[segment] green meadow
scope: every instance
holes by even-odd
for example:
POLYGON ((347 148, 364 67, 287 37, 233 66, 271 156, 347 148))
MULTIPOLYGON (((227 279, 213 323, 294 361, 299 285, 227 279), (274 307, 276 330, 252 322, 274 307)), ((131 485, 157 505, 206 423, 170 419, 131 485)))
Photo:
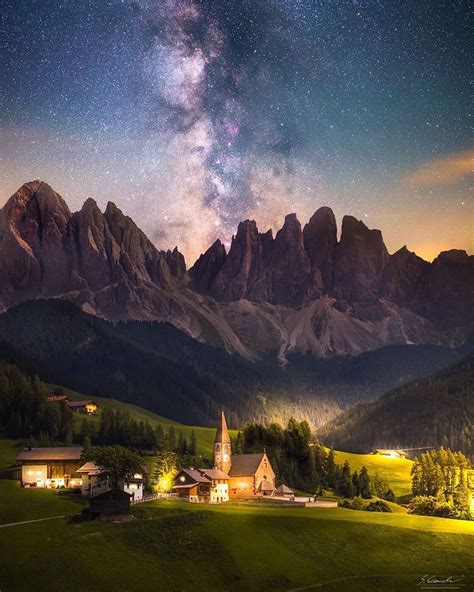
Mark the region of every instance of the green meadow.
POLYGON ((348 460, 352 470, 359 471, 365 465, 370 475, 377 473, 388 480, 392 489, 397 497, 404 496, 411 492, 411 478, 410 473, 413 462, 410 460, 402 458, 390 458, 378 455, 366 454, 355 454, 339 451, 335 451, 335 459, 337 463, 341 464, 348 460))
MULTIPOLYGON (((375 513, 337 508, 283 508, 275 501, 236 503, 205 507, 178 501, 160 500, 132 507, 133 519, 129 523, 81 522, 76 518, 86 502, 77 495, 46 490, 20 489, 13 480, 0 479, 0 592, 45 591, 102 592, 106 590, 156 592, 241 592, 313 592, 407 592, 420 590, 420 578, 428 574, 442 576, 463 576, 461 591, 474 589, 474 522, 460 521, 409 515, 403 507, 392 504, 393 514, 375 513), (47 521, 8 526, 4 524, 53 517, 47 521)), ((377 471, 389 480, 398 496, 408 492, 411 461, 337 452, 336 462, 349 461, 353 470, 366 466, 371 474, 377 471)), ((214 430, 179 425, 134 406, 107 399, 93 398, 103 407, 127 408, 134 417, 163 425, 196 432, 202 452, 211 451, 214 430)), ((5 470, 14 463, 20 444, 10 440, 0 440, 0 470, 5 470)), ((67 392, 71 398, 83 396, 67 392)))
POLYGON ((229 505, 205 508, 183 502, 158 501, 133 507, 134 520, 123 525, 95 521, 80 523, 61 519, 0 529, 0 589, 4 592, 35 590, 89 592, 108 590, 126 591, 181 592, 206 590, 210 592, 271 591, 312 591, 339 592, 343 590, 394 592, 416 591, 421 577, 426 574, 463 575, 467 590, 471 590, 474 583, 472 552, 474 545, 474 523, 412 516, 401 513, 387 515, 340 509, 297 509, 229 505))

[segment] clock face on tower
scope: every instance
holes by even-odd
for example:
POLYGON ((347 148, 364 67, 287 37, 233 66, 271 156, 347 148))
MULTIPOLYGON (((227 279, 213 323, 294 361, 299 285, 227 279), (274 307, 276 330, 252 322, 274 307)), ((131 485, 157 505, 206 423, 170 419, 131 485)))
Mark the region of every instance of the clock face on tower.
POLYGON ((226 452, 225 454, 224 452, 223 457, 224 462, 228 462, 230 457, 229 456, 226 452))

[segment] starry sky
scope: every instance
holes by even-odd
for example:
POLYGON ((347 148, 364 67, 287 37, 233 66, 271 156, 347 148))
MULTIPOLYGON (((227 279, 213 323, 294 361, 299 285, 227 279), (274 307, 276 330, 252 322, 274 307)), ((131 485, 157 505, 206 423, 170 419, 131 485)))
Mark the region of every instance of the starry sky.
POLYGON ((405 244, 428 260, 447 247, 474 250, 472 183, 473 143, 470 122, 470 40, 468 1, 453 0, 163 0, 0 0, 1 15, 0 128, 0 206, 24 182, 37 178, 47 181, 76 211, 90 195, 103 209, 109 199, 135 220, 159 248, 180 247, 189 264, 219 236, 227 245, 240 219, 255 218, 261 231, 279 228, 286 213, 296 212, 303 225, 320 205, 332 206, 339 221, 348 213, 381 230, 391 253, 405 244))

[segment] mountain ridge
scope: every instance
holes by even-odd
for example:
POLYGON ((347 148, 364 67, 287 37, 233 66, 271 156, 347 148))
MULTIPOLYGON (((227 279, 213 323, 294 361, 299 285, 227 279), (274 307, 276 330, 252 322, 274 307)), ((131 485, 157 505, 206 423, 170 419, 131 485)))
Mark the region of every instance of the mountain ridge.
POLYGON ((88 199, 78 212, 71 213, 65 201, 48 185, 40 180, 23 184, 0 211, 0 308, 7 309, 14 304, 33 298, 61 298, 75 303, 86 312, 111 320, 156 320, 170 322, 196 339, 249 358, 258 358, 272 351, 284 364, 291 353, 310 353, 315 356, 354 355, 392 344, 423 343, 456 345, 462 343, 474 324, 474 257, 455 250, 441 253, 432 264, 403 248, 391 255, 387 251, 380 231, 367 228, 364 223, 351 216, 343 217, 341 239, 337 241, 337 225, 332 209, 325 207, 318 209, 303 229, 295 214, 289 214, 274 238, 272 232, 260 233, 254 220, 240 223, 229 250, 218 240, 187 270, 184 258, 177 247, 172 251, 159 251, 132 220, 110 201, 102 214, 94 199, 88 199))

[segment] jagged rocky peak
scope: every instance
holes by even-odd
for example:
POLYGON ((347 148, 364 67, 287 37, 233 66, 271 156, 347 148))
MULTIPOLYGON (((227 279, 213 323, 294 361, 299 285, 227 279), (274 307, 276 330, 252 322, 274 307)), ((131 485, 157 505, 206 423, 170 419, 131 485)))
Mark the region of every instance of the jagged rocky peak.
MULTIPOLYGON (((66 296, 96 311, 102 306, 108 306, 106 315, 129 313, 132 306, 140 310, 143 286, 155 283, 162 288, 185 273, 184 257, 176 250, 168 254, 159 252, 140 229, 111 202, 103 214, 95 201, 89 197, 78 212, 72 214, 63 199, 48 185, 40 181, 33 181, 22 186, 0 211, 0 300, 7 306, 28 298, 58 296, 66 296)), ((149 307, 161 308, 158 296, 155 302, 145 304, 149 307)))
POLYGON ((310 220, 305 226, 303 232, 303 238, 304 246, 313 267, 318 268, 320 271, 324 289, 328 290, 332 287, 333 265, 335 251, 337 243, 337 223, 332 209, 328 207, 320 207, 313 215, 310 220))
POLYGON ((25 184, 8 200, 3 209, 4 215, 8 222, 15 225, 20 232, 25 231, 27 239, 38 232, 40 240, 45 235, 57 236, 63 231, 69 220, 71 213, 66 203, 59 194, 54 191, 48 184, 39 180, 36 180, 25 184))
POLYGON ((293 245, 298 248, 302 247, 303 243, 301 225, 295 213, 291 213, 286 215, 283 227, 278 231, 275 237, 275 242, 277 243, 282 242, 289 243, 293 245))
POLYGON ((380 288, 382 294, 397 302, 402 302, 408 300, 412 295, 415 287, 420 278, 429 266, 429 263, 425 261, 413 252, 409 251, 407 247, 404 246, 388 258, 388 261, 383 271, 380 288))
POLYGON ((165 258, 170 270, 172 276, 178 279, 182 279, 186 273, 186 265, 184 256, 179 251, 177 245, 173 250, 169 250, 164 253, 165 258))
POLYGON ((189 271, 191 281, 190 287, 200 293, 208 293, 212 290, 212 285, 217 275, 222 268, 226 260, 226 249, 218 238, 206 252, 201 255, 189 271))
POLYGON ((334 274, 334 287, 336 295, 346 300, 359 301, 370 300, 376 297, 377 286, 384 268, 388 260, 389 255, 384 243, 380 230, 370 229, 361 221, 352 216, 344 216, 342 226, 341 240, 337 245, 335 253, 334 274))

